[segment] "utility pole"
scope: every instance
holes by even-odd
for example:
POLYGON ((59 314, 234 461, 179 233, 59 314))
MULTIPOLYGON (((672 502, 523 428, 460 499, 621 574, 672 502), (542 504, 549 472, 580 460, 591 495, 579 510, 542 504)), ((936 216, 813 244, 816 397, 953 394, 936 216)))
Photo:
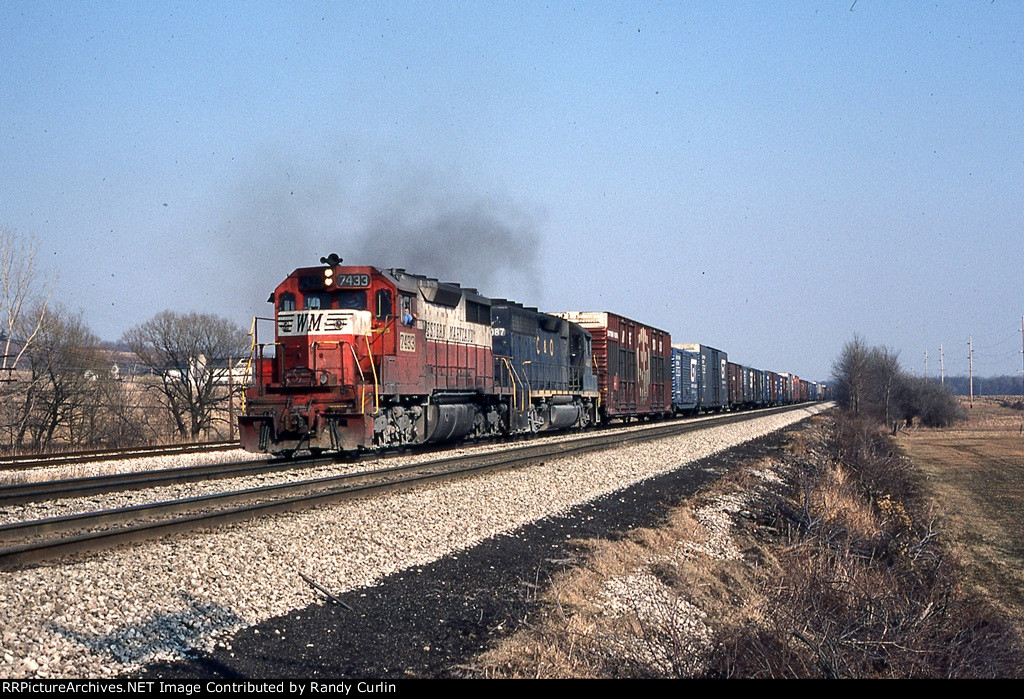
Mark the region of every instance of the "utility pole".
POLYGON ((929 376, 929 360, 928 349, 926 349, 924 354, 925 368, 924 377, 927 379, 929 376))
MULTIPOLYGON (((1024 366, 1024 316, 1022 316, 1022 366, 1024 366)), ((1024 369, 1022 369, 1022 398, 1024 398, 1024 369)))
MULTIPOLYGON (((940 342, 940 383, 944 388, 944 360, 943 347, 940 342)), ((1022 318, 1022 324, 1024 324, 1024 318, 1022 318)))
POLYGON ((234 388, 233 376, 234 370, 234 359, 230 356, 228 363, 229 404, 228 408, 229 418, 229 440, 234 442, 235 436, 234 399, 233 400, 234 388))
POLYGON ((970 390, 970 407, 973 408, 973 337, 969 335, 969 366, 970 378, 969 382, 970 390))

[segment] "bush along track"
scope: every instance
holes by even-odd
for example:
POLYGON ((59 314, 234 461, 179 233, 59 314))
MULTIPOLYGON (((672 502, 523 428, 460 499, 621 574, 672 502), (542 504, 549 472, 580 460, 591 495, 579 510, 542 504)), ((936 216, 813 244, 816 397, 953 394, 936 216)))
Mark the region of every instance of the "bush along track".
POLYGON ((472 675, 493 677, 672 676, 761 677, 1019 677, 1023 671, 1021 643, 1012 626, 989 605, 961 590, 960 571, 942 535, 942 520, 926 497, 920 474, 900 456, 888 436, 869 423, 832 410, 791 433, 784 449, 730 471, 730 475, 672 509, 657 528, 636 528, 619 540, 593 539, 580 542, 587 551, 583 564, 556 575, 533 622, 479 657, 471 664, 472 675))

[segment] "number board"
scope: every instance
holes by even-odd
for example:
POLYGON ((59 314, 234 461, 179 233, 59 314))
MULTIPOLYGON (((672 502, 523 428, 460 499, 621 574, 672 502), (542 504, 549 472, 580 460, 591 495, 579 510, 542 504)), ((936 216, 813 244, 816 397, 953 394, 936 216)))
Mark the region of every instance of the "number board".
POLYGON ((370 286, 370 276, 365 274, 339 274, 335 276, 335 287, 365 288, 370 286))

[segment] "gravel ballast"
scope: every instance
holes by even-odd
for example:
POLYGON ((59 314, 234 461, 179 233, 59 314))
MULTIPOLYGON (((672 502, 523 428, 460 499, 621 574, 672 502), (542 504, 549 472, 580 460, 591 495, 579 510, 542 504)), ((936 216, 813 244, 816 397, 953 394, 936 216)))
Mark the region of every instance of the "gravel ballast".
MULTIPOLYGON (((145 664, 182 658, 189 650, 206 651, 219 645, 230 658, 233 633, 285 614, 297 618, 321 598, 299 575, 305 574, 338 595, 373 585, 400 571, 414 571, 454 552, 464 551, 494 537, 680 467, 730 447, 780 429, 823 409, 815 405, 788 413, 580 457, 555 460, 533 467, 349 501, 340 504, 122 548, 56 565, 3 573, 0 591, 0 677, 96 677, 138 672, 145 664)), ((345 611, 334 605, 320 608, 333 614, 345 611)))

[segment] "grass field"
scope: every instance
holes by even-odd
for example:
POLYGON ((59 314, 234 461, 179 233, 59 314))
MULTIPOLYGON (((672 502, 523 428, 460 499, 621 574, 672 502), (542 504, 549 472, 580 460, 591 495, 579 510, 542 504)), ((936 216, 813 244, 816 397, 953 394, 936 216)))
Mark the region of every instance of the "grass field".
POLYGON ((947 523, 945 528, 951 544, 966 566, 968 578, 964 581, 993 602, 1024 632, 1024 411, 1011 408, 1020 397, 976 397, 972 409, 963 401, 969 416, 968 421, 948 429, 918 429, 899 433, 898 442, 914 463, 925 472, 929 486, 947 523))

